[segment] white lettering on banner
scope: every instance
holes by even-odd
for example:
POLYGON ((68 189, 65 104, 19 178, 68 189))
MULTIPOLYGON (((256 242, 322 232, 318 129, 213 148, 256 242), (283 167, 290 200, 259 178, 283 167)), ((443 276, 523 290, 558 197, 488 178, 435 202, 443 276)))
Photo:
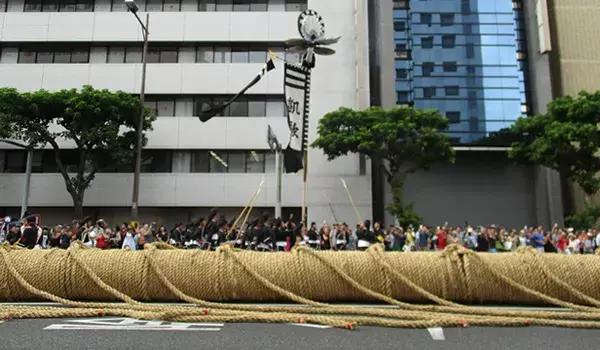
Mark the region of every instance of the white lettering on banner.
POLYGON ((100 318, 94 319, 69 320, 62 324, 55 324, 45 327, 44 330, 100 330, 123 331, 220 331, 224 324, 222 323, 187 323, 156 321, 148 321, 129 318, 100 318))

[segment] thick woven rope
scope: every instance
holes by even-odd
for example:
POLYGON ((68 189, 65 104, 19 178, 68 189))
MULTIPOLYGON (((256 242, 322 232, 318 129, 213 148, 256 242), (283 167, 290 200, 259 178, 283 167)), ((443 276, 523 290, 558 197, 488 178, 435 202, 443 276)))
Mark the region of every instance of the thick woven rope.
POLYGON ((26 250, 4 245, 0 247, 0 301, 52 301, 69 307, 48 307, 0 305, 0 316, 8 318, 57 317, 86 317, 107 315, 189 322, 311 322, 353 329, 358 324, 393 327, 467 326, 518 326, 535 325, 588 328, 600 328, 600 257, 596 255, 575 255, 539 254, 531 249, 520 249, 517 253, 477 254, 457 246, 448 247, 444 252, 389 253, 376 246, 365 252, 333 252, 296 248, 290 253, 261 253, 235 250, 229 246, 220 247, 216 252, 177 250, 162 244, 150 244, 142 251, 87 249, 77 242, 66 250, 26 250), (468 306, 464 304, 552 305, 568 308, 566 312, 514 311, 468 306), (327 302, 381 302, 397 306, 393 309, 367 308, 331 305, 327 302), (298 307, 246 305, 237 302, 296 302, 298 307), (175 302, 183 302, 179 305, 156 305, 143 302, 175 302))

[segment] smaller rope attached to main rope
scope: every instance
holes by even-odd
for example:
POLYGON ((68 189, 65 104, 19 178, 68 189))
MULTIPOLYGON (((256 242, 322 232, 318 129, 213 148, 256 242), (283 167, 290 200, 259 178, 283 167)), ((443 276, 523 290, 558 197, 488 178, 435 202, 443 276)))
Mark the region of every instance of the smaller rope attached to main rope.
MULTIPOLYGON (((575 328, 600 328, 600 302, 591 296, 574 288, 554 274, 537 252, 523 249, 519 250, 519 257, 529 256, 546 279, 545 286, 552 284, 589 305, 580 305, 558 299, 530 288, 497 271, 477 254, 458 246, 451 246, 441 253, 421 254, 434 263, 440 259, 446 264, 446 271, 457 271, 460 280, 447 279, 448 283, 457 283, 444 287, 457 291, 468 285, 474 267, 487 271, 496 281, 547 303, 571 309, 561 312, 505 310, 466 306, 442 298, 427 290, 389 264, 388 257, 379 245, 371 247, 367 253, 373 263, 369 268, 379 267, 391 284, 397 283, 438 305, 416 305, 391 298, 389 287, 384 295, 359 282, 332 260, 332 256, 303 247, 296 247, 291 253, 296 265, 310 262, 314 268, 318 265, 352 290, 364 296, 398 307, 397 309, 367 308, 352 306, 339 306, 315 301, 295 293, 274 282, 241 257, 263 258, 269 253, 250 253, 238 251, 227 245, 220 247, 217 252, 194 256, 217 258, 217 265, 245 276, 247 283, 253 283, 277 295, 284 300, 296 302, 298 306, 271 306, 222 303, 203 300, 187 294, 167 277, 155 254, 160 250, 174 250, 171 246, 158 243, 148 244, 142 255, 135 256, 142 261, 133 268, 145 268, 141 296, 147 300, 149 295, 148 279, 154 278, 177 299, 188 304, 174 305, 161 305, 142 303, 123 292, 124 287, 103 280, 84 257, 87 252, 96 252, 75 241, 63 257, 72 262, 70 279, 81 274, 108 295, 123 302, 81 302, 58 296, 36 287, 38 281, 27 281, 14 265, 11 255, 16 252, 16 248, 5 245, 0 247, 0 290, 3 295, 12 296, 9 279, 14 279, 19 287, 38 298, 55 302, 64 306, 28 306, 0 305, 0 315, 4 318, 45 318, 119 316, 150 320, 193 322, 315 323, 340 328, 353 329, 358 325, 404 328, 484 326, 524 326, 533 325, 575 328)), ((51 250, 44 258, 55 258, 51 250)), ((19 254, 31 253, 20 249, 19 254)), ((131 255, 137 252, 125 252, 131 255)))

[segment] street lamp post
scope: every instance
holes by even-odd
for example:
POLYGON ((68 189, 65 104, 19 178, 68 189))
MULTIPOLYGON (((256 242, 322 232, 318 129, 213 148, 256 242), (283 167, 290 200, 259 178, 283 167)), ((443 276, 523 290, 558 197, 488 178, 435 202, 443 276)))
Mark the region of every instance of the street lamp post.
POLYGON ((138 15, 139 8, 134 0, 125 0, 128 11, 132 13, 140 24, 142 29, 143 39, 142 68, 142 72, 140 92, 140 99, 141 109, 137 132, 136 157, 132 194, 131 215, 133 220, 137 220, 139 212, 139 195, 140 179, 142 155, 144 115, 144 111, 146 76, 147 59, 149 28, 149 13, 146 13, 146 20, 144 24, 138 15))
POLYGON ((33 157, 34 149, 29 145, 25 145, 15 141, 10 140, 0 139, 0 142, 9 144, 17 147, 22 148, 27 150, 26 167, 26 172, 21 205, 21 218, 23 218, 28 209, 28 204, 30 192, 30 188, 32 169, 33 157))

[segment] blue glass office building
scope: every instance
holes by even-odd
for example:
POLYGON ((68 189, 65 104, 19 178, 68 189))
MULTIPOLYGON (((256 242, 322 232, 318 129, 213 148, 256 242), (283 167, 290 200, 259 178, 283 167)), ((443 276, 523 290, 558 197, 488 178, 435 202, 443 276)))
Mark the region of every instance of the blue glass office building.
POLYGON ((518 117, 528 113, 526 81, 527 70, 525 40, 521 0, 408 0, 394 2, 394 31, 397 105, 411 105, 419 109, 438 109, 450 120, 449 135, 454 143, 465 144, 483 144, 495 133, 510 126, 518 117))

